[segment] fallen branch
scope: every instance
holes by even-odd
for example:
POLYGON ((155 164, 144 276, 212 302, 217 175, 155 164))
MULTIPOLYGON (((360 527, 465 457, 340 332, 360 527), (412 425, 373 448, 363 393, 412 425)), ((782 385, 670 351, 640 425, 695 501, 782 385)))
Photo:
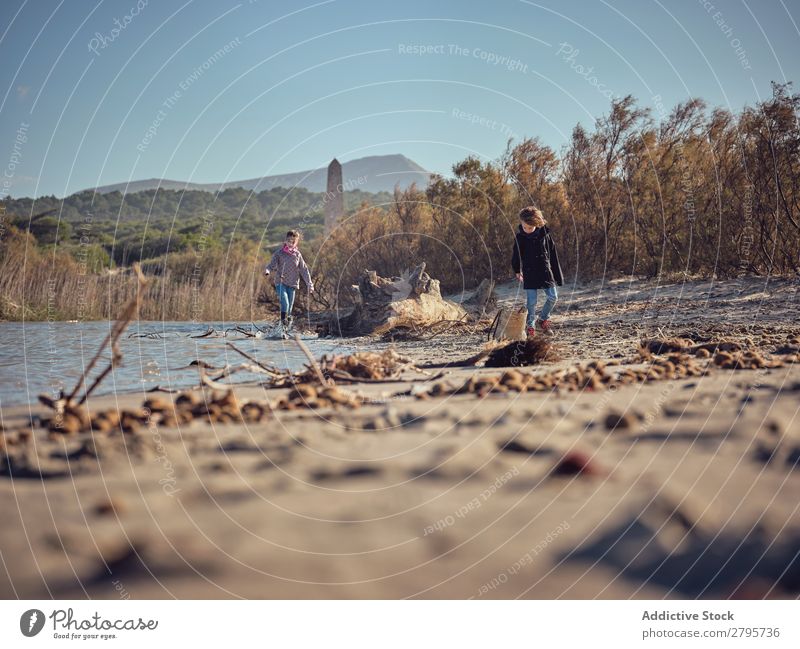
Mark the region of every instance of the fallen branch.
POLYGON ((501 345, 500 343, 494 342, 486 343, 486 346, 483 350, 472 356, 460 361, 453 361, 442 363, 432 363, 421 366, 422 368, 431 369, 458 367, 471 367, 476 365, 488 357, 494 349, 501 345))
POLYGON ((147 332, 143 333, 130 333, 127 338, 142 338, 159 339, 163 339, 163 335, 159 332, 147 332))
POLYGON ((217 332, 211 327, 209 327, 207 331, 202 334, 195 336, 190 336, 191 338, 196 339, 200 339, 208 337, 209 337, 217 332))
POLYGON ((209 387, 216 390, 221 390, 226 391, 231 389, 231 385, 229 384, 218 383, 206 375, 204 370, 200 367, 200 380, 201 384, 209 387))
POLYGON ((266 372, 273 375, 278 376, 283 375, 276 368, 269 366, 265 365, 252 356, 243 351, 237 348, 233 343, 229 342, 225 344, 239 354, 259 367, 266 372))
POLYGON ((312 368, 317 376, 318 379, 322 385, 334 385, 333 380, 326 379, 322 372, 318 363, 308 348, 301 339, 299 334, 294 334, 294 341, 310 362, 312 368))
POLYGON ((153 393, 160 392, 172 394, 179 392, 179 390, 168 388, 164 388, 159 385, 155 386, 144 391, 147 393, 153 393))

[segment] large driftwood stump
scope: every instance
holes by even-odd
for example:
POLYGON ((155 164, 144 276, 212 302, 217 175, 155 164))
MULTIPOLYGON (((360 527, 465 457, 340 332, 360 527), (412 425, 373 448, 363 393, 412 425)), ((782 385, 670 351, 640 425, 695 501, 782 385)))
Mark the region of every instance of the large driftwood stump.
POLYGON ((439 281, 431 278, 425 271, 426 264, 424 262, 414 269, 394 278, 382 278, 374 271, 364 271, 360 278, 357 289, 358 297, 357 303, 352 313, 339 321, 339 333, 346 335, 362 335, 374 332, 378 329, 386 330, 397 325, 407 325, 420 326, 443 320, 459 320, 466 317, 467 313, 461 306, 442 298, 439 281))
POLYGON ((505 340, 518 341, 526 339, 525 323, 527 312, 525 306, 513 307, 498 310, 490 337, 496 340, 505 340))

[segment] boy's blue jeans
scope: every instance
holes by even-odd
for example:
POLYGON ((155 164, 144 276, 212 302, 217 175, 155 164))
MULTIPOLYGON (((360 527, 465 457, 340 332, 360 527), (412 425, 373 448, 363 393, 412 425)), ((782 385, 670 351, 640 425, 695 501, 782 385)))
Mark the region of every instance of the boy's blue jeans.
MULTIPOLYGON (((554 286, 545 289, 546 300, 540 312, 539 317, 540 320, 548 320, 551 312, 558 298, 557 290, 554 286)), ((537 297, 538 289, 526 289, 527 299, 527 312, 526 327, 534 326, 535 318, 535 310, 537 302, 537 297)))
POLYGON ((290 315, 295 297, 296 288, 292 287, 280 283, 276 285, 276 289, 280 304, 280 310, 282 314, 290 315))

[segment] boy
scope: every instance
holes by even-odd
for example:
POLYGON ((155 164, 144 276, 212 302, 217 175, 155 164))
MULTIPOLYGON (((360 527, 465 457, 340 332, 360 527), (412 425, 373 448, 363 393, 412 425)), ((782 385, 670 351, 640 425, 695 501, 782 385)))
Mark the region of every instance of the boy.
POLYGON ((563 285, 563 276, 558 260, 556 248, 541 211, 536 206, 528 206, 519 212, 520 225, 516 234, 512 258, 512 268, 518 280, 522 282, 527 294, 527 308, 526 333, 528 338, 535 336, 536 326, 535 311, 538 289, 545 289, 546 300, 539 314, 538 326, 544 333, 552 333, 550 314, 558 298, 557 287, 563 285))

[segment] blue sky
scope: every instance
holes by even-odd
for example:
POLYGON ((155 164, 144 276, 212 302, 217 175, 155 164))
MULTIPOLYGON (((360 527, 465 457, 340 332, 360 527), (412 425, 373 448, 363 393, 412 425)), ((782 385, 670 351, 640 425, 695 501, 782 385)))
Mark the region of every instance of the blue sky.
POLYGON ((800 4, 795 0, 674 0, 408 1, 302 0, 296 2, 181 0, 3 0, 0 49, 0 162, 7 171, 11 196, 63 195, 98 185, 156 176, 205 183, 320 167, 336 155, 341 161, 374 154, 403 153, 430 170, 446 174, 454 162, 470 154, 489 159, 500 155, 508 137, 538 136, 558 151, 578 121, 587 125, 608 110, 610 96, 633 95, 657 112, 657 95, 665 107, 697 95, 712 105, 737 110, 770 94, 770 81, 798 80, 800 4))

